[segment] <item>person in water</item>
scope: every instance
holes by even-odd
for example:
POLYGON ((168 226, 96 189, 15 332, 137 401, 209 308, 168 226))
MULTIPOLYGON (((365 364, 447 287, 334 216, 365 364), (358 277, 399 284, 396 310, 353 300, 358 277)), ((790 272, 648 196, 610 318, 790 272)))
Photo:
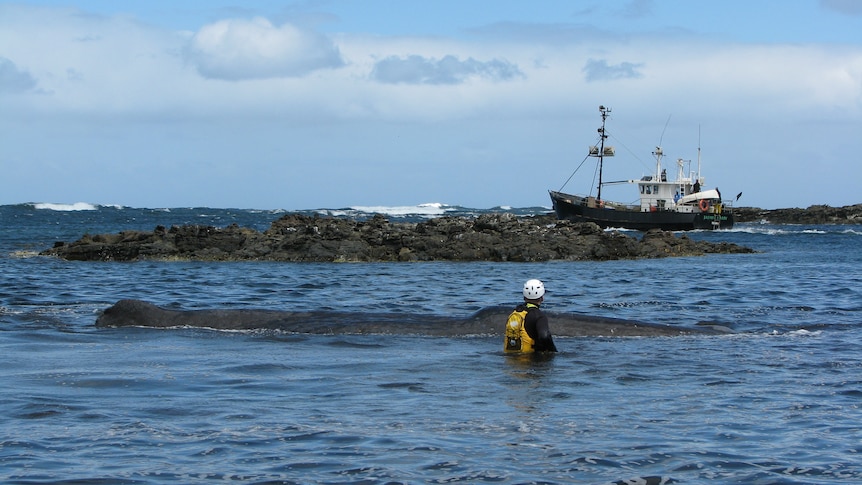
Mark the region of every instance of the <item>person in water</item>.
POLYGON ((553 352, 557 351, 550 332, 547 316, 542 311, 539 306, 544 302, 545 287, 541 280, 531 279, 526 282, 523 289, 524 303, 518 305, 510 315, 506 327, 506 337, 503 348, 507 352, 517 352, 521 353, 534 352, 553 352))

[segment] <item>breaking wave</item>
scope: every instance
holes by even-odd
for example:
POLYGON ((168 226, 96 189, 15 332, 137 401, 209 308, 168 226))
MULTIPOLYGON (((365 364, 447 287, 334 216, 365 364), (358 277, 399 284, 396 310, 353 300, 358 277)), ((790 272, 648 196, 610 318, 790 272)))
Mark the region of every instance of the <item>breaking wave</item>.
POLYGON ((34 209, 60 211, 94 211, 99 209, 99 206, 93 204, 81 202, 70 204, 48 203, 34 203, 33 205, 34 209))

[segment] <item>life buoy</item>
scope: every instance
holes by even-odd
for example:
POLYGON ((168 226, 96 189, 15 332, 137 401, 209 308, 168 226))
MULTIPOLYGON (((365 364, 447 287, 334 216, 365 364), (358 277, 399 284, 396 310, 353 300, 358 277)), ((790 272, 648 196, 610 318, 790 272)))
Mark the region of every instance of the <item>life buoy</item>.
POLYGON ((706 212, 709 209, 710 205, 709 201, 705 199, 700 199, 699 203, 699 207, 702 212, 706 212))

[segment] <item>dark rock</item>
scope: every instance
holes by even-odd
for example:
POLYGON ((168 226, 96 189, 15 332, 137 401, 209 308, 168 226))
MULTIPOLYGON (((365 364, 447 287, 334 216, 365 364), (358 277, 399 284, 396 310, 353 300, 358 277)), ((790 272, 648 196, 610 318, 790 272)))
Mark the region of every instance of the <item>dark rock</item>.
POLYGON ((418 223, 392 223, 380 214, 366 221, 288 214, 273 222, 264 233, 234 225, 223 228, 196 225, 174 226, 167 230, 161 225, 151 232, 126 231, 113 235, 86 235, 73 243, 58 243, 41 254, 72 260, 110 261, 159 260, 194 260, 217 261, 260 260, 301 262, 378 261, 489 261, 608 260, 700 255, 708 253, 750 253, 755 251, 734 244, 694 241, 684 235, 678 237, 669 232, 649 231, 640 240, 615 231, 606 232, 593 223, 576 223, 558 220, 551 216, 519 217, 509 214, 486 214, 476 218, 442 217, 418 223))
POLYGON ((787 208, 770 210, 748 207, 733 208, 735 222, 763 222, 777 224, 858 224, 862 223, 862 203, 850 206, 834 207, 826 205, 812 205, 806 209, 796 208, 787 208))

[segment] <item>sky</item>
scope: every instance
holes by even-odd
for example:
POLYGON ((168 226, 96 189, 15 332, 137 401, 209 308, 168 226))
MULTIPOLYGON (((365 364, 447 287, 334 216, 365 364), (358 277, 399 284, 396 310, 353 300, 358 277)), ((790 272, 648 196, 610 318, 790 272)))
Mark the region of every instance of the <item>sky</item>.
MULTIPOLYGON (((440 203, 476 208, 550 206, 548 190, 595 195, 594 165, 580 166, 601 125, 599 105, 612 109, 606 128, 617 154, 603 165, 604 180, 636 179, 655 172, 654 147, 662 146, 666 170, 675 176, 680 158, 688 172, 700 164, 706 187, 741 197, 734 205, 767 208, 862 204, 862 0, 389 0, 137 0, 39 0, 20 2, 0 1, 0 205, 33 202, 100 204, 147 208, 200 207, 289 210, 440 203)), ((634 203, 637 189, 626 185, 603 188, 603 198, 634 203)))

